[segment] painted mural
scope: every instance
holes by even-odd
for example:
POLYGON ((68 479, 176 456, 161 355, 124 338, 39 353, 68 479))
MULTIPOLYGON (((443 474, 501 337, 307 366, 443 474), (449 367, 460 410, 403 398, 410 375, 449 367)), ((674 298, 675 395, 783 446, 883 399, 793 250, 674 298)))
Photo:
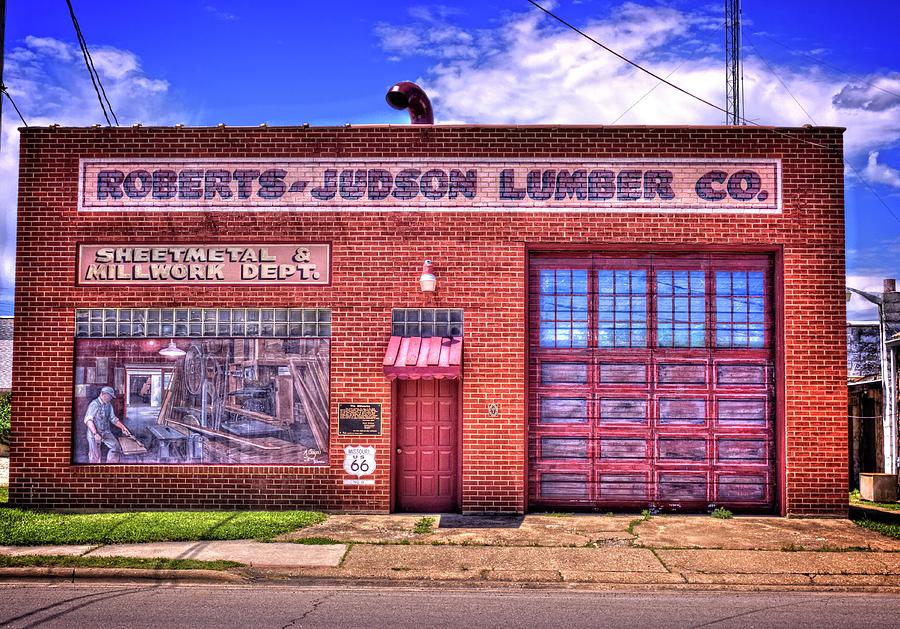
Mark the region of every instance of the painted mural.
POLYGON ((76 348, 72 460, 78 464, 208 464, 323 465, 328 463, 329 418, 329 340, 324 338, 201 338, 179 339, 142 338, 138 339, 78 339, 76 348))

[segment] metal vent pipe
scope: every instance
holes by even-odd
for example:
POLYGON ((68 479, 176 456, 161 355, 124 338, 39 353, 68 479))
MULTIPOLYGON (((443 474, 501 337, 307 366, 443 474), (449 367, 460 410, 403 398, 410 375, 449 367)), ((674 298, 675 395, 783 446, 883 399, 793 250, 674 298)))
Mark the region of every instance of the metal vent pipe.
POLYGON ((434 118, 432 106, 428 97, 422 88, 413 82, 404 81, 391 86, 386 95, 386 101, 393 108, 397 110, 408 110, 411 124, 434 124, 434 118))

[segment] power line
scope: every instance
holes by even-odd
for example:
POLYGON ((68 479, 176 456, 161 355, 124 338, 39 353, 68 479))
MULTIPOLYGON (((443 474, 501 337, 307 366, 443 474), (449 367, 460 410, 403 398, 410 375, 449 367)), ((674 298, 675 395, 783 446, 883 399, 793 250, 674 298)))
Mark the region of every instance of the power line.
POLYGON ((787 93, 813 124, 818 125, 813 118, 794 95, 780 76, 768 62, 759 52, 753 44, 750 44, 751 47, 769 71, 779 82, 787 93))
POLYGON ((651 76, 688 96, 695 99, 728 115, 729 113, 726 109, 718 106, 713 103, 702 98, 677 85, 658 75, 637 63, 627 58, 588 35, 573 25, 542 6, 533 0, 526 0, 531 4, 583 37, 632 66, 651 76))
MULTIPOLYGON (((900 218, 875 189, 862 175, 849 160, 844 159, 843 163, 852 170, 855 175, 897 222, 900 223, 900 218)), ((752 44, 750 45, 768 70, 778 81, 787 93, 813 124, 817 124, 813 118, 806 109, 793 94, 785 82, 775 70, 758 51, 752 44)))
MULTIPOLYGON (((696 95, 658 75, 611 49, 588 35, 573 25, 543 7, 533 0, 528 0, 528 2, 575 32, 634 67, 681 92, 721 112, 728 114, 726 110, 696 95)), ((857 176, 862 182, 891 215, 899 223, 900 219, 871 185, 865 180, 854 166, 848 160, 842 160, 857 176)), ((836 148, 828 146, 772 128, 773 133, 810 145, 818 147, 830 152, 836 152, 836 148)), ((815 124, 811 117, 794 97, 771 67, 766 65, 810 119, 815 124)), ((754 126, 764 126, 740 115, 740 120, 754 126)))
POLYGON ((29 126, 25 120, 21 112, 14 101, 6 86, 0 83, 0 95, 5 94, 8 99, 25 127, 29 126))
POLYGON ((836 71, 857 81, 865 84, 873 88, 893 96, 900 98, 900 93, 881 87, 876 84, 869 81, 864 78, 849 72, 839 67, 824 61, 814 56, 792 48, 768 35, 767 39, 775 43, 789 51, 798 55, 806 57, 814 61, 819 64, 836 71))
MULTIPOLYGON (((591 37, 573 25, 556 15, 533 0, 526 0, 531 4, 583 37, 634 67, 686 95, 728 115, 729 113, 726 109, 696 95, 658 75, 637 63, 627 58, 591 37)), ((773 128, 769 128, 772 133, 832 152, 836 150, 832 147, 828 146, 773 128)), ((765 126, 743 116, 738 116, 741 121, 750 125, 760 127, 765 126)))
POLYGON ((103 113, 108 125, 113 126, 107 113, 107 106, 117 126, 120 125, 107 96, 101 80, 96 70, 85 39, 78 23, 71 0, 66 0, 73 25, 75 29, 77 38, 95 91, 103 113))
MULTIPOLYGON (((645 98, 651 94, 654 90, 662 84, 661 82, 656 82, 652 88, 645 93, 614 120, 609 124, 613 125, 627 114, 645 98)), ((686 63, 687 59, 685 59, 664 78, 668 79, 673 75, 686 63)))

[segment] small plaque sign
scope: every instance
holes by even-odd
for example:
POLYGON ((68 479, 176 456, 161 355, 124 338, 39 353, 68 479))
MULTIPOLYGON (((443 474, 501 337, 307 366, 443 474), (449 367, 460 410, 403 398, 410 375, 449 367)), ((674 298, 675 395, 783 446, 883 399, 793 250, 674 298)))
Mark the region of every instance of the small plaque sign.
POLYGON ((382 418, 382 403, 341 403, 338 410, 339 435, 356 436, 378 436, 382 434, 381 422, 382 418))

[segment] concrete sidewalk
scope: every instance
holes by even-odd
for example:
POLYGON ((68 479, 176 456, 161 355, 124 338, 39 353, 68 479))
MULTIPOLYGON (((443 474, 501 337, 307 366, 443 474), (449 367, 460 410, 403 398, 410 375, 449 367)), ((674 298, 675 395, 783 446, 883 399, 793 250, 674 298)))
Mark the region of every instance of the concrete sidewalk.
POLYGON ((286 535, 276 543, 240 541, 36 548, 0 548, 0 554, 61 554, 95 557, 181 558, 237 561, 248 566, 233 572, 248 579, 290 579, 320 582, 336 581, 371 584, 393 582, 399 585, 455 584, 463 586, 650 587, 765 589, 855 589, 900 592, 900 542, 854 525, 850 520, 746 517, 719 520, 704 516, 560 516, 534 515, 514 517, 434 516, 432 531, 418 534, 413 529, 423 516, 374 516, 334 515, 321 524, 286 535))

